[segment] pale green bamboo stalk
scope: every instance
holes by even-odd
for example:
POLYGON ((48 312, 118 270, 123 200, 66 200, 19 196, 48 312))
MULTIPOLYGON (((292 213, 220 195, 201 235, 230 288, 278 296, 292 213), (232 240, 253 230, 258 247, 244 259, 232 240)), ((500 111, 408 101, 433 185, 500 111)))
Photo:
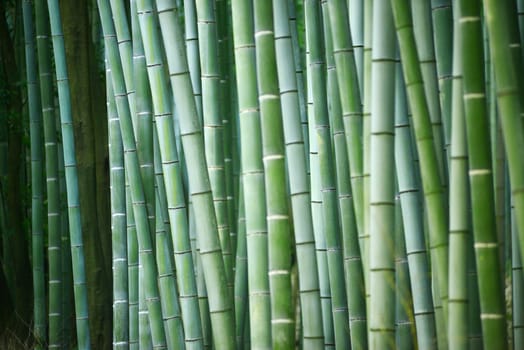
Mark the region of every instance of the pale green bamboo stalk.
POLYGON ((314 237, 311 216, 310 196, 308 183, 303 136, 301 130, 301 121, 297 70, 293 56, 293 40, 287 0, 274 0, 275 44, 277 59, 278 78, 283 117, 284 137, 286 145, 287 168, 295 237, 299 278, 299 287, 302 321, 302 343, 305 348, 317 348, 323 345, 322 323, 321 312, 319 284, 317 274, 310 275, 309 271, 317 271, 317 263, 314 251, 314 237))
MULTIPOLYGON (((149 349, 153 348, 151 329, 149 321, 149 313, 147 307, 145 292, 145 286, 138 282, 138 321, 139 349, 149 349)), ((144 277, 144 269, 142 263, 142 257, 138 254, 137 273, 137 281, 143 281, 144 277)), ((166 349, 166 345, 163 345, 158 348, 166 349)), ((130 208, 132 212, 132 207, 130 207, 130 208)))
MULTIPOLYGON (((335 343, 336 347, 342 347, 349 343, 350 339, 347 325, 349 322, 347 304, 347 296, 344 283, 344 277, 342 250, 340 239, 339 216, 337 205, 336 192, 331 146, 326 94, 323 69, 324 65, 321 44, 321 26, 320 7, 313 1, 305 1, 306 33, 309 51, 308 75, 311 83, 308 87, 312 92, 313 108, 308 116, 310 123, 314 119, 316 132, 313 137, 317 138, 320 179, 320 187, 322 195, 322 203, 323 229, 326 243, 329 280, 332 299, 332 306, 335 343)), ((340 23, 338 28, 333 30, 333 38, 340 34, 340 23)), ((335 62, 340 64, 340 58, 335 49, 335 62)), ((358 81, 352 83, 354 89, 358 89, 358 81)), ((342 107, 343 112, 347 112, 344 101, 342 107)), ((330 7, 330 16, 334 17, 330 7)), ((352 79, 357 79, 356 75, 352 75, 352 79)), ((337 27, 331 22, 332 28, 337 27)), ((351 47, 351 40, 347 42, 351 47)), ((352 66, 354 74, 354 60, 352 66)), ((338 48, 335 42, 333 47, 338 48)), ((345 8, 345 3, 340 6, 345 8)), ((339 66, 340 70, 345 69, 339 66)), ((354 59, 351 54, 350 59, 354 59)))
POLYGON ((437 349, 437 339, 431 289, 430 267, 426 247, 426 240, 423 227, 423 213, 420 206, 419 185, 417 175, 418 167, 415 161, 415 150, 412 144, 412 132, 408 112, 405 88, 400 61, 397 61, 396 80, 395 131, 395 158, 398 187, 401 205, 405 241, 411 285, 411 294, 413 298, 413 307, 417 337, 417 344, 420 349, 437 349))
MULTIPOLYGON (((411 20, 411 13, 408 1, 404 0, 392 0, 392 4, 402 63, 409 104, 413 117, 413 125, 419 159, 422 185, 424 193, 424 201, 427 212, 430 250, 433 274, 437 282, 443 309, 444 320, 446 321, 448 292, 448 257, 447 216, 445 212, 445 195, 441 180, 438 161, 433 139, 433 133, 428 106, 426 100, 423 82, 411 20)), ((446 326, 439 334, 445 333, 446 326)))
POLYGON ((365 22, 364 9, 365 5, 363 0, 347 0, 347 4, 349 15, 350 28, 355 58, 355 62, 361 96, 364 94, 364 83, 363 79, 364 71, 364 20, 365 22))
POLYGON ((500 349, 506 346, 505 309, 499 263, 500 263, 496 231, 495 210, 491 156, 489 129, 489 122, 486 109, 484 83, 483 52, 480 16, 480 4, 476 1, 460 0, 460 10, 463 40, 469 47, 462 52, 463 80, 463 91, 469 159, 469 174, 475 256, 477 265, 482 328, 485 349, 500 349))
MULTIPOLYGON (((250 346, 255 349, 271 348, 271 317, 269 291, 267 232, 265 197, 264 170, 262 159, 262 143, 260 125, 260 117, 256 79, 253 4, 248 0, 232 0, 232 12, 238 97, 241 151, 242 178, 244 189, 244 195, 246 226, 246 236, 248 263, 249 322, 246 322, 246 329, 251 330, 250 334, 244 330, 244 337, 250 340, 250 346)), ((238 343, 237 347, 242 348, 242 343, 238 343)))
MULTIPOLYGON (((156 29, 158 23, 153 15, 154 9, 152 1, 137 1, 142 37, 148 39, 144 41, 145 54, 149 79, 151 83, 156 130, 161 158, 166 197, 175 255, 175 262, 180 288, 180 305, 182 309, 182 319, 185 332, 185 343, 187 348, 202 348, 202 332, 199 320, 199 312, 196 286, 187 219, 187 213, 182 182, 182 174, 176 144, 174 124, 170 107, 171 103, 166 103, 169 99, 168 81, 164 71, 161 48, 160 34, 156 29)), ((165 297, 163 293, 161 298, 167 298, 170 294, 169 290, 175 290, 174 278, 165 280, 165 297)), ((179 336, 183 336, 181 325, 177 325, 172 331, 176 331, 170 341, 168 332, 168 342, 175 342, 179 336)), ((166 275, 171 268, 169 259, 165 258, 163 262, 166 275)), ((170 310, 171 315, 181 315, 177 305, 170 310)), ((162 234, 158 238, 165 237, 161 230, 156 231, 162 234)), ((160 221, 164 227, 163 221, 157 220, 157 225, 160 221)), ((158 241, 156 247, 162 247, 158 241)), ((175 300, 169 303, 178 304, 175 300)), ((161 203, 156 203, 158 209, 161 203)), ((169 306, 166 299, 165 306, 169 306)), ((162 250, 157 250, 157 255, 162 250)), ((157 259, 160 268, 160 260, 157 259)), ((160 193, 161 197, 165 193, 160 193)))
MULTIPOLYGON (((326 240, 324 235, 323 212, 321 192, 318 150, 318 140, 316 136, 315 121, 313 118, 308 122, 309 132, 310 148, 309 148, 311 191, 311 209, 315 243, 316 256, 318 265, 318 270, 321 304, 324 339, 324 348, 329 349, 333 349, 335 345, 331 293, 329 281, 329 276, 327 258, 326 240)), ((308 73, 307 78, 307 109, 308 115, 313 115, 313 92, 311 88, 311 77, 308 73)), ((309 67, 309 45, 307 35, 306 38, 306 67, 309 67)))
POLYGON ((195 211, 197 217, 198 241, 206 285, 209 292, 209 302, 214 343, 217 348, 231 349, 235 348, 234 325, 234 312, 232 308, 232 298, 227 287, 226 269, 222 257, 216 218, 213 207, 211 187, 207 171, 202 132, 195 104, 187 62, 186 49, 179 43, 183 43, 183 36, 182 29, 176 14, 176 8, 173 0, 156 0, 157 7, 167 60, 173 94, 179 117, 181 137, 185 156, 192 161, 187 163, 189 187, 195 211))
POLYGON ((291 267, 291 236, 287 198, 286 183, 284 135, 280 100, 274 37, 273 12, 272 2, 264 0, 254 0, 253 5, 256 66, 258 94, 260 109, 262 144, 262 152, 264 168, 264 179, 266 190, 266 202, 268 233, 268 269, 270 293, 271 315, 272 347, 276 349, 288 349, 294 345, 294 320, 293 315, 290 271, 291 267))
POLYGON ((414 316, 413 301, 411 293, 411 288, 405 238, 402 217, 401 205, 399 195, 395 196, 395 284, 396 288, 395 303, 395 344, 397 349, 413 349, 417 348, 416 338, 416 327, 413 321, 414 316))
POLYGON ((128 277, 127 275, 128 263, 127 255, 126 218, 125 174, 124 167, 124 156, 118 116, 116 109, 110 74, 110 70, 106 70, 107 110, 108 122, 110 181, 111 215, 112 246, 113 294, 113 349, 129 349, 129 309, 128 286, 128 277))
POLYGON ((338 198, 342 236, 344 260, 345 283, 348 299, 348 308, 350 335, 352 347, 362 349, 367 348, 367 321, 365 303, 365 291, 362 262, 358 240, 358 232, 356 224, 349 174, 349 168, 342 116, 338 83, 334 59, 327 1, 322 1, 324 39, 326 52, 327 74, 327 91, 332 140, 335 156, 335 163, 338 198))
POLYGON ((242 349, 246 315, 249 311, 247 306, 248 298, 248 278, 247 271, 248 267, 247 260, 246 222, 245 213, 244 192, 242 179, 240 179, 238 225, 237 223, 238 231, 235 268, 235 280, 234 284, 235 292, 235 305, 236 335, 237 349, 242 349))
POLYGON ((460 16, 460 9, 456 0, 453 9, 454 16, 453 41, 453 63, 451 133, 450 166, 449 251, 449 307, 448 332, 448 345, 450 350, 468 349, 468 284, 463 282, 467 280, 468 254, 468 245, 470 241, 470 229, 468 191, 469 182, 467 176, 468 156, 466 140, 463 97, 462 68, 461 48, 463 44, 462 27, 459 22, 460 16))
POLYGON ((144 287, 144 294, 147 302, 148 316, 150 322, 152 342, 154 347, 166 347, 164 326, 161 320, 162 316, 159 293, 159 287, 157 283, 158 274, 151 239, 151 234, 139 164, 137 155, 135 138, 127 94, 125 90, 125 82, 114 30, 113 23, 111 18, 108 0, 99 0, 98 4, 104 36, 105 46, 112 78, 116 105, 119 117, 125 157, 126 174, 130 184, 131 199, 133 206, 133 211, 136 227, 140 263, 143 267, 143 279, 138 280, 144 287))
MULTIPOLYGON (((135 105, 131 111, 131 116, 135 133, 138 159, 140 166, 141 176, 144 188, 150 229, 153 230, 155 226, 155 184, 153 144, 153 130, 151 92, 149 88, 149 82, 146 69, 146 62, 136 7, 136 0, 131 0, 130 5, 133 53, 131 72, 132 76, 128 78, 133 84, 135 91, 127 94, 130 103, 135 105)), ((121 43, 118 49, 122 49, 121 43)))
MULTIPOLYGON (((33 20, 32 0, 23 0, 22 5, 24 34, 27 87, 27 97, 29 101, 29 123, 30 145, 31 173, 31 249, 33 280, 33 309, 34 335, 37 349, 41 349, 46 341, 46 319, 45 315, 46 305, 45 301, 44 248, 43 216, 44 206, 43 180, 44 176, 43 171, 42 147, 43 143, 42 126, 42 114, 39 82, 37 72, 37 67, 35 47, 35 30, 33 20)), ((58 289, 61 287, 59 278, 58 289)), ((56 302, 61 303, 60 297, 56 302)), ((49 300, 55 302, 54 298, 49 300)), ((59 316, 58 321, 62 323, 59 316)))
POLYGON ((446 160, 449 169, 450 163, 451 127, 452 81, 452 63, 453 41, 453 18, 451 0, 431 0, 431 8, 433 28, 433 36, 439 92, 439 97, 443 135, 443 143, 446 160))
POLYGON ((395 304, 395 237, 394 233, 395 213, 394 201, 395 191, 394 164, 394 115, 390 110, 394 110, 395 84, 395 72, 396 44, 394 39, 393 20, 390 3, 386 0, 375 0, 373 10, 372 92, 370 154, 370 217, 372 221, 369 228, 370 238, 369 262, 370 272, 370 289, 371 293, 369 322, 370 336, 370 347, 374 349, 393 349, 395 345, 395 309, 391 306, 395 304))
POLYGON ((80 209, 80 205, 78 185, 78 178, 75 151, 75 144, 73 132, 72 117, 65 49, 59 5, 57 0, 47 0, 50 21, 58 91, 62 134, 64 163, 66 180, 69 221, 71 254, 72 260, 77 339, 79 348, 90 349, 90 338, 88 314, 86 278, 80 209))
POLYGON ((195 102, 198 114, 202 119, 202 103, 201 78, 199 43, 196 10, 195 0, 184 0, 184 18, 186 47, 188 58, 188 63, 194 94, 195 102))

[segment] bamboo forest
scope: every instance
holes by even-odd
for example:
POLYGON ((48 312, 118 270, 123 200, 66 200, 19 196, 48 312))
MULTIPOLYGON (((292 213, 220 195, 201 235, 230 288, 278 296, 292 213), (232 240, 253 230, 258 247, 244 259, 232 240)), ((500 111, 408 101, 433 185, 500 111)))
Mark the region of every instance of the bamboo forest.
POLYGON ((0 0, 0 349, 132 350, 143 349, 235 349, 516 350, 524 348, 524 0, 0 0))

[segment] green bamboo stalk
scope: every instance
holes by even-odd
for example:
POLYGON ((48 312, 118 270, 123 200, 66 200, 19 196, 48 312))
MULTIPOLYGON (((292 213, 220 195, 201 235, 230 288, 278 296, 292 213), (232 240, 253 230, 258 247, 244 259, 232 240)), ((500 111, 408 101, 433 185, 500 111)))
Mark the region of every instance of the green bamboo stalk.
POLYGON ((354 205, 359 233, 361 248, 364 263, 364 270, 368 271, 367 251, 365 242, 367 238, 364 228, 363 184, 362 151, 363 140, 362 133, 362 106, 354 55, 350 31, 350 26, 347 8, 344 0, 328 0, 333 43, 333 49, 337 74, 339 83, 339 87, 348 153, 354 205))
POLYGON ((191 78, 198 115, 202 118, 202 103, 201 78, 199 43, 196 10, 195 0, 184 0, 184 18, 186 47, 188 58, 188 64, 191 78))
POLYGON ((221 93, 220 88, 220 77, 217 38, 217 26, 213 0, 196 0, 201 71, 203 114, 203 127, 205 150, 205 154, 215 210, 222 254, 226 271, 226 277, 231 294, 233 290, 233 266, 234 261, 231 252, 230 231, 228 219, 228 207, 226 189, 224 157, 224 143, 229 141, 224 136, 223 118, 219 98, 221 93))
MULTIPOLYGON (((145 287, 139 282, 138 289, 138 315, 139 319, 138 321, 139 349, 149 349, 153 348, 151 329, 149 321, 149 313, 147 307, 145 292, 145 287)), ((137 277, 138 281, 144 281, 144 269, 142 263, 142 257, 138 254, 137 277)), ((165 349, 167 347, 163 345, 159 348, 165 349)), ((132 210, 132 206, 130 209, 132 210)))
POLYGON ((506 343, 505 314, 500 272, 496 231, 491 154, 489 139, 489 122, 487 116, 485 99, 482 36, 480 18, 480 4, 476 1, 463 0, 459 2, 463 40, 469 47, 462 52, 463 82, 463 91, 469 159, 469 168, 470 192, 473 226, 475 255, 477 264, 482 327, 485 349, 499 349, 505 347, 506 343))
MULTIPOLYGON (((524 282, 523 269, 519 249, 519 245, 515 244, 512 244, 512 308, 512 316, 513 348, 518 349, 524 346, 524 323, 523 302, 524 282)), ((514 216, 512 216, 512 238, 513 242, 516 242, 518 238, 518 234, 516 231, 514 216)))
MULTIPOLYGON (((164 70, 160 41, 160 33, 156 31, 157 22, 153 16, 153 5, 151 1, 138 1, 138 8, 142 37, 147 39, 144 44, 148 75, 151 83, 156 130, 161 158, 166 197, 175 255, 175 262, 177 273, 179 277, 180 299, 180 305, 182 309, 182 319, 184 327, 186 348, 197 348, 202 347, 202 331, 199 319, 199 312, 196 286, 187 219, 187 212, 182 182, 182 174, 175 139, 175 130, 171 113, 169 99, 168 82, 164 70)), ((169 291, 174 289, 174 278, 171 282, 167 280, 165 295, 170 295, 169 291)), ((182 330, 177 328, 178 335, 181 335, 182 330)), ((164 265, 170 260, 165 258, 164 265)), ((169 272, 167 265, 165 274, 169 272)), ((174 308, 171 312, 179 312, 174 308)), ((163 214, 157 212, 157 216, 163 214)), ((177 334, 172 334, 175 338, 177 334)))
POLYGON ((240 183, 239 198, 238 231, 235 268, 235 280, 234 284, 235 292, 235 305, 236 335, 237 349, 242 349, 243 341, 243 336, 245 325, 245 321, 248 310, 247 303, 248 300, 247 295, 248 294, 247 255, 246 224, 243 182, 241 178, 240 183))
POLYGON ((365 5, 363 0, 347 0, 347 4, 349 15, 350 28, 356 67, 358 78, 361 96, 364 94, 363 88, 364 86, 364 46, 364 9, 365 5))
MULTIPOLYGON (((47 212, 49 281, 62 281, 62 255, 66 255, 62 251, 60 196, 58 168, 58 158, 57 131, 55 125, 53 86, 51 67, 51 55, 49 43, 49 27, 48 16, 43 0, 36 0, 35 5, 35 12, 38 58, 38 66, 40 77, 40 89, 44 127, 44 133, 46 168, 47 212)), ((63 323, 69 315, 65 314, 62 304, 67 295, 61 291, 70 283, 55 283, 49 283, 49 346, 55 346, 65 341, 65 334, 61 337, 63 323)))
MULTIPOLYGON (((134 85, 135 92, 128 93, 128 97, 130 104, 134 103, 135 107, 131 111, 136 111, 131 116, 135 132, 137 152, 146 201, 149 223, 151 229, 155 228, 155 180, 153 142, 153 132, 151 92, 149 88, 149 81, 147 76, 146 63, 138 16, 136 9, 136 0, 131 0, 130 4, 132 35, 132 71, 127 74, 132 74, 132 77, 128 78, 134 85)), ((120 44, 119 49, 123 49, 122 44, 120 44)))
POLYGON ((127 252, 126 221, 126 206, 125 183, 124 156, 118 116, 116 108, 109 69, 106 73, 107 105, 109 146, 110 185, 111 207, 112 250, 113 262, 112 268, 113 272, 113 349, 129 349, 129 313, 128 280, 127 272, 128 266, 127 252))
MULTIPOLYGON (((131 35, 126 14, 126 11, 123 0, 110 0, 111 11, 116 35, 117 37, 118 47, 124 76, 126 92, 130 107, 131 114, 134 118, 135 112, 135 84, 133 70, 133 44, 131 39, 131 35)), ((150 202, 146 204, 150 207, 150 202)), ((149 220, 154 222, 154 218, 149 220)))
MULTIPOLYGON (((232 264, 233 268, 235 264, 237 231, 235 216, 236 198, 234 193, 235 179, 233 175, 233 149, 236 148, 233 138, 235 111, 232 93, 235 93, 230 86, 235 85, 230 83, 230 72, 232 64, 230 55, 229 31, 231 27, 231 17, 228 12, 229 11, 227 0, 216 0, 215 7, 217 26, 218 48, 218 69, 220 77, 219 85, 220 113, 222 117, 222 124, 223 130, 222 137, 225 142, 223 142, 224 164, 225 188, 227 215, 227 221, 229 226, 230 246, 232 264)), ((234 281, 234 271, 231 271, 232 275, 232 285, 234 281)))
MULTIPOLYGON (((432 33, 433 29, 431 13, 431 4, 430 0, 411 1, 411 9, 415 41, 419 58, 419 63, 424 85, 427 106, 428 106, 433 132, 433 136, 442 185, 446 188, 447 184, 447 159, 445 156, 445 143, 443 140, 444 135, 442 125, 441 111, 439 97, 439 89, 437 72, 435 54, 435 47, 432 33)), ((444 33, 438 33, 444 38, 444 33)))
MULTIPOLYGON (((23 0, 22 5, 24 33, 27 86, 27 95, 29 102, 29 112, 31 167, 31 231, 33 286, 33 302, 34 334, 38 350, 43 348, 46 338, 46 321, 45 312, 46 308, 45 297, 44 254, 43 207, 43 161, 42 146, 43 142, 42 127, 42 117, 41 102, 35 50, 35 45, 32 0, 23 0)), ((62 302, 58 298, 58 303, 62 302)))
POLYGON ((311 215, 310 197, 303 137, 301 130, 301 119, 296 66, 293 58, 293 43, 291 25, 289 18, 288 1, 274 0, 275 46, 277 58, 277 69, 283 117, 284 138, 286 146, 287 168, 297 254, 299 279, 299 289, 302 313, 302 343, 305 348, 317 348, 323 346, 321 308, 318 275, 312 275, 307 271, 318 271, 317 263, 314 251, 314 236, 311 215))
POLYGON ((196 109, 187 62, 186 49, 179 44, 183 42, 183 35, 179 20, 176 16, 176 8, 172 0, 157 0, 157 4, 164 45, 166 53, 174 100, 179 114, 180 130, 184 153, 192 161, 187 163, 189 187, 195 211, 197 217, 198 241, 206 285, 209 292, 209 302, 214 343, 217 348, 233 349, 235 347, 234 314, 232 307, 232 298, 227 287, 226 270, 222 257, 216 219, 213 206, 209 177, 205 168, 206 161, 201 127, 196 109))
POLYGON ((411 292, 411 286, 409 274, 409 266, 407 257, 406 246, 400 199, 399 194, 395 198, 395 283, 396 287, 395 304, 395 344, 397 349, 416 349, 416 328, 413 319, 414 314, 413 303, 411 292))
POLYGON ((72 261, 77 339, 79 348, 90 349, 90 337, 88 317, 87 294, 86 278, 83 246, 77 171, 71 110, 70 94, 66 61, 66 57, 59 6, 57 0, 47 0, 50 21, 58 91, 62 134, 64 163, 66 180, 71 252, 72 261))
POLYGON ((166 347, 164 326, 161 320, 162 315, 157 280, 158 275, 151 239, 151 235, 143 187, 138 159, 129 103, 125 89, 125 83, 111 15, 108 0, 99 0, 98 4, 108 61, 110 66, 116 104, 119 117, 125 157, 125 165, 130 186, 131 199, 133 206, 133 211, 136 227, 140 263, 143 267, 143 279, 139 279, 144 288, 144 294, 147 302, 148 316, 150 322, 152 342, 154 347, 166 347))
POLYGON ((297 26, 297 18, 295 2, 294 0, 288 0, 288 7, 289 23, 293 52, 293 59, 295 68, 297 91, 299 103, 300 117, 302 132, 302 137, 304 144, 304 148, 306 164, 306 168, 309 175, 309 137, 306 104, 306 94, 304 90, 304 78, 301 48, 299 42, 299 38, 297 26))
MULTIPOLYGON (((331 293, 329 279, 326 242, 324 232, 322 199, 320 187, 320 179, 318 149, 318 141, 316 135, 315 124, 315 120, 310 120, 308 124, 309 128, 311 176, 311 210, 315 242, 316 258, 317 260, 322 316, 324 339, 324 348, 329 349, 335 349, 335 344, 331 293)), ((308 88, 308 114, 313 114, 312 89, 308 88)), ((310 86, 310 77, 308 74, 308 86, 310 86)))
POLYGON ((309 51, 308 75, 311 83, 309 87, 312 93, 313 109, 307 114, 311 124, 314 119, 315 132, 312 136, 317 138, 320 179, 320 188, 322 195, 322 205, 323 229, 326 244, 329 281, 331 292, 333 319, 335 339, 335 346, 341 347, 349 343, 347 296, 344 283, 344 276, 342 250, 342 246, 340 241, 339 216, 337 205, 333 160, 331 145, 326 93, 325 86, 323 53, 321 47, 321 26, 320 7, 313 1, 306 1, 305 6, 306 34, 309 51))
POLYGON ((338 199, 342 236, 344 259, 345 285, 348 297, 348 309, 350 334, 352 347, 362 349, 367 348, 367 322, 365 304, 365 289, 363 275, 363 270, 354 211, 349 174, 349 169, 340 98, 332 45, 331 30, 327 2, 323 0, 322 4, 327 70, 327 93, 332 135, 332 141, 335 155, 336 185, 338 192, 338 199))
POLYGON ((449 308, 448 331, 448 345, 450 350, 468 349, 468 286, 467 282, 468 252, 467 246, 470 242, 469 201, 467 169, 468 157, 466 138, 464 113, 462 73, 463 72, 461 55, 463 43, 462 28, 459 22, 460 12, 459 3, 455 1, 453 9, 454 17, 453 40, 453 74, 452 87, 453 93, 452 100, 450 166, 449 251, 449 308))
POLYGON ((433 29, 433 36, 439 92, 439 96, 444 143, 444 149, 447 163, 449 168, 450 157, 451 129, 452 77, 453 28, 453 16, 450 0, 431 0, 431 6, 433 29))
POLYGON ((415 161, 415 150, 412 144, 412 133, 408 116, 406 93, 400 62, 398 62, 396 76, 395 136, 395 156, 397 177, 402 214, 406 248, 412 292, 415 323, 417 334, 417 344, 420 349, 437 349, 437 338, 435 326, 435 317, 432 300, 430 270, 423 227, 423 214, 420 208, 419 184, 417 177, 418 167, 415 161))
POLYGON ((490 54, 495 76, 495 83, 501 123, 504 136, 504 142, 508 163, 511 187, 512 199, 516 209, 517 231, 519 235, 520 253, 524 255, 524 215, 522 211, 524 207, 524 192, 520 189, 524 189, 524 165, 519 159, 519 151, 524 145, 523 127, 520 112, 521 108, 519 104, 520 96, 516 75, 517 70, 508 49, 510 39, 508 24, 506 20, 507 16, 504 6, 498 6, 492 1, 485 0, 484 5, 485 15, 490 43, 490 54))
POLYGON ((289 221, 286 185, 285 154, 282 114, 280 103, 279 89, 274 38, 273 11, 272 2, 255 0, 253 4, 256 65, 258 96, 260 111, 262 142, 262 152, 264 167, 264 179, 266 191, 266 201, 268 233, 268 269, 270 293, 271 315, 272 347, 276 349, 288 349, 294 345, 294 324, 292 303, 290 270, 291 266, 291 235, 289 221))
POLYGON ((469 234, 467 246, 467 254, 468 278, 467 282, 468 298, 468 349, 478 349, 483 348, 483 337, 481 324, 479 294, 477 269, 475 259, 474 244, 472 235, 469 234))
MULTIPOLYGON (((266 217, 264 171, 262 159, 262 142, 258 96, 256 81, 253 5, 251 1, 245 0, 232 0, 232 12, 238 97, 240 130, 242 178, 244 189, 248 265, 249 325, 244 326, 250 330, 250 345, 254 348, 271 348, 271 315, 269 291, 267 227, 266 217)), ((238 347, 242 347, 242 343, 238 343, 238 347)))
POLYGON ((395 84, 395 62, 396 50, 391 9, 391 4, 385 0, 375 0, 373 11, 372 96, 370 154, 370 216, 374 222, 370 224, 370 253, 369 257, 371 298, 370 303, 370 347, 378 349, 391 349, 395 347, 395 309, 387 305, 395 305, 395 244, 393 231, 395 220, 394 195, 395 190, 394 171, 394 116, 390 111, 394 109, 395 84))
MULTIPOLYGON (((413 124, 420 165, 421 177, 424 194, 424 203, 427 211, 429 238, 433 274, 437 283, 443 309, 444 321, 447 314, 448 284, 448 261, 447 216, 445 212, 445 197, 439 170, 439 164, 433 140, 433 132, 430 119, 430 115, 425 95, 423 82, 411 21, 411 13, 408 1, 404 0, 392 0, 392 6, 402 62, 403 62, 405 83, 407 91, 409 104, 413 117, 413 124)), ((446 330, 445 325, 441 333, 439 329, 439 335, 446 330)))

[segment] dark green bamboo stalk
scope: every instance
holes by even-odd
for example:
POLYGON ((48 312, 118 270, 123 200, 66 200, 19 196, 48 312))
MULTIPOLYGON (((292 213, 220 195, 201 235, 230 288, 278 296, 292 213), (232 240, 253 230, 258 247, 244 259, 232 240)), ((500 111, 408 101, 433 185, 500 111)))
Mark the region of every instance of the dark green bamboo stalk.
POLYGON ((327 69, 327 93, 333 146, 335 155, 336 185, 338 192, 338 199, 342 236, 344 260, 345 284, 348 300, 348 308, 350 333, 352 348, 367 348, 367 325, 365 297, 365 289, 363 277, 363 270, 353 203, 351 189, 351 184, 349 176, 349 169, 340 98, 332 45, 331 31, 327 1, 322 1, 322 7, 327 69))
POLYGON ((183 46, 183 36, 182 29, 176 14, 177 8, 172 0, 157 0, 157 4, 164 45, 166 53, 174 100, 179 114, 180 130, 184 153, 192 161, 187 163, 189 187, 197 219, 198 241, 206 285, 209 292, 209 302, 214 343, 217 348, 231 349, 235 348, 234 325, 234 312, 232 308, 232 298, 227 287, 226 269, 222 257, 216 218, 214 211, 209 177, 207 171, 202 132, 195 104, 187 62, 186 50, 183 46))
POLYGON ((130 186, 131 199, 133 206, 133 211, 136 227, 140 262, 143 267, 144 279, 140 279, 140 283, 144 288, 144 294, 147 302, 148 316, 150 322, 152 342, 154 347, 166 347, 164 327, 161 320, 162 315, 157 280, 158 274, 153 249, 143 186, 140 174, 140 169, 136 149, 135 139, 129 104, 125 87, 124 77, 113 24, 111 17, 108 0, 99 0, 98 4, 107 55, 112 78, 116 105, 119 117, 125 157, 125 165, 130 186))
POLYGON ((79 348, 90 349, 90 337, 88 317, 87 294, 86 278, 83 246, 77 171, 72 120, 70 97, 64 41, 58 0, 47 0, 50 21, 58 91, 63 145, 64 162, 66 181, 70 236, 71 254, 72 260, 77 339, 79 348))
POLYGON ((424 88, 411 20, 411 13, 408 1, 404 0, 392 0, 392 6, 402 62, 409 104, 413 117, 413 126, 419 158, 422 184, 428 220, 429 238, 432 266, 437 283, 441 301, 444 309, 444 320, 447 313, 448 285, 448 258, 447 217, 445 210, 445 201, 443 188, 439 170, 439 165, 433 140, 433 134, 428 106, 426 100, 424 88))
POLYGON ((307 178, 307 174, 303 135, 301 131, 301 119, 296 67, 293 57, 293 45, 291 25, 289 19, 287 0, 274 0, 275 45, 277 60, 278 77, 283 117, 284 138, 286 145, 287 168, 293 218, 298 267, 299 275, 303 276, 299 281, 299 289, 302 313, 303 347, 308 348, 317 348, 323 345, 322 323, 318 274, 309 274, 309 271, 317 271, 317 263, 314 251, 314 237, 310 203, 309 182, 307 178))
POLYGON ((515 208, 515 213, 519 237, 518 242, 520 248, 521 258, 524 253, 524 165, 520 158, 520 150, 524 149, 524 138, 521 112, 519 87, 516 77, 517 70, 511 56, 510 50, 508 50, 510 38, 505 6, 499 6, 496 1, 485 0, 483 4, 490 43, 490 54, 495 76, 495 83, 501 123, 504 136, 504 143, 506 151, 511 187, 512 198, 515 208))
POLYGON ((489 138, 489 127, 485 101, 482 35, 480 17, 480 5, 477 1, 461 0, 460 9, 462 32, 464 43, 468 43, 468 49, 464 49, 462 53, 463 79, 463 91, 469 159, 469 173, 475 254, 477 263, 483 337, 486 349, 499 349, 506 346, 506 338, 504 300, 502 293, 496 232, 491 153, 489 138))
MULTIPOLYGON (((271 322, 269 290, 267 239, 267 229, 265 199, 264 171, 262 159, 262 143, 260 125, 260 118, 256 77, 253 7, 252 2, 248 0, 232 0, 232 11, 238 96, 240 129, 242 177, 244 192, 248 265, 249 318, 250 340, 252 348, 271 348, 271 322)), ((238 347, 243 346, 239 342, 238 347)))
POLYGON ((45 297, 44 250, 43 213, 44 209, 43 192, 43 160, 42 147, 43 141, 41 100, 40 96, 35 47, 34 30, 32 1, 24 0, 22 4, 24 33, 27 86, 27 94, 29 102, 30 147, 31 159, 31 231, 33 286, 33 306, 34 334, 38 350, 44 346, 46 338, 46 321, 45 312, 46 308, 45 297))
POLYGON ((185 35, 186 47, 188 58, 188 64, 195 98, 195 102, 199 116, 202 118, 202 103, 201 78, 199 43, 195 0, 184 0, 184 15, 185 35))
MULTIPOLYGON (((523 269, 521 261, 521 256, 519 250, 519 245, 512 243, 512 298, 513 306, 512 310, 513 334, 513 349, 520 349, 524 344, 524 321, 523 304, 524 282, 523 269)), ((517 242, 518 236, 516 229, 515 220, 512 215, 512 238, 513 242, 517 242)))
POLYGON ((395 178, 391 175, 394 171, 394 114, 390 112, 394 110, 395 84, 395 65, 396 47, 394 37, 393 17, 391 11, 391 4, 386 0, 375 0, 373 11, 373 42, 372 65, 372 92, 370 160, 370 217, 374 220, 370 224, 370 248, 369 252, 370 284, 371 297, 370 302, 370 347, 378 349, 391 349, 395 347, 395 309, 390 306, 395 304, 395 247, 394 234, 395 210, 394 206, 395 178))
POLYGON ((243 336, 245 325, 245 321, 248 310, 247 304, 248 300, 247 293, 248 295, 247 254, 246 227, 245 209, 243 183, 241 178, 240 183, 239 197, 238 230, 235 269, 235 280, 234 284, 235 292, 235 312, 237 349, 242 349, 243 341, 243 336))
POLYGON ((111 204, 111 214, 113 277, 113 349, 129 349, 129 312, 128 279, 127 271, 128 267, 127 250, 128 243, 126 233, 126 206, 125 183, 124 156, 118 116, 116 108, 109 69, 106 73, 108 127, 109 143, 110 188, 111 204))

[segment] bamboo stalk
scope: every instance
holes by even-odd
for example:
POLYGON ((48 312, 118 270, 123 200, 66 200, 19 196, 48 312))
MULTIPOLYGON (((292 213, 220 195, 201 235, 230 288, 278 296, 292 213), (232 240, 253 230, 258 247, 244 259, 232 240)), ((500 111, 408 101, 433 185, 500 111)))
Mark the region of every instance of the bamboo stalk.
POLYGON ((57 0, 48 0, 48 6, 56 71, 56 77, 59 97, 60 115, 62 134, 64 163, 66 180, 69 221, 71 255, 72 259, 77 338, 78 346, 83 349, 90 349, 90 338, 87 299, 87 290, 80 210, 80 205, 78 185, 78 178, 75 151, 69 86, 64 42, 59 5, 57 0))

